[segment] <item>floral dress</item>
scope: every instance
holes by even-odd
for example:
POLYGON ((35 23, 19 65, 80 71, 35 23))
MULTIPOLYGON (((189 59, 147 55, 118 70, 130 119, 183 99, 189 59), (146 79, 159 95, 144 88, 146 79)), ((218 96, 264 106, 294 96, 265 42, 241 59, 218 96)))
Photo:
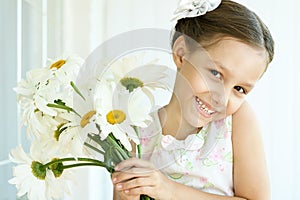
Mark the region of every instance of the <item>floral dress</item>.
POLYGON ((154 120, 152 124, 145 129, 140 129, 140 134, 142 154, 142 158, 150 161, 168 177, 175 181, 201 190, 205 192, 222 195, 230 196, 234 196, 233 187, 233 161, 232 157, 231 124, 231 116, 221 120, 211 122, 211 123, 204 127, 197 133, 189 135, 185 140, 178 140, 170 135, 162 135, 162 131, 157 111, 154 115, 154 120))

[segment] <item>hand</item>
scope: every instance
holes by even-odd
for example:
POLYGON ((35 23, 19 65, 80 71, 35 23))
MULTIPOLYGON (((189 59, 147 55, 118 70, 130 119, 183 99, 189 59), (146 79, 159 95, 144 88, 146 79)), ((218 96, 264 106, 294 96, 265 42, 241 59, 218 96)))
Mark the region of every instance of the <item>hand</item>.
POLYGON ((127 194, 122 191, 117 191, 115 187, 114 189, 114 193, 113 200, 140 200, 140 195, 131 195, 127 194))
POLYGON ((171 189, 172 181, 163 175, 159 170, 154 167, 152 163, 141 159, 135 158, 131 158, 121 162, 120 164, 115 167, 115 171, 112 175, 112 179, 115 189, 120 192, 120 196, 121 194, 126 200, 126 195, 130 199, 139 199, 140 195, 144 194, 155 199, 170 199, 172 191, 171 189))

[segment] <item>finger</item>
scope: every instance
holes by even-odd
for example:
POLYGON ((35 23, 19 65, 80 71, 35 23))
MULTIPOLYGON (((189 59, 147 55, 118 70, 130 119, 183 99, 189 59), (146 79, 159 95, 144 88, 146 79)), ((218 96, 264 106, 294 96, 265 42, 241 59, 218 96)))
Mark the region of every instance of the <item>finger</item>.
POLYGON ((135 167, 146 168, 154 168, 154 166, 148 161, 136 158, 129 158, 131 159, 127 159, 118 164, 115 168, 116 171, 120 171, 128 169, 135 167))
POLYGON ((147 177, 151 176, 151 174, 155 173, 155 171, 154 169, 144 168, 132 168, 126 171, 114 172, 112 176, 112 180, 114 184, 131 180, 131 179, 138 178, 147 177))
POLYGON ((149 177, 142 177, 140 178, 136 178, 129 180, 128 181, 119 183, 115 185, 116 190, 121 191, 130 190, 134 188, 148 186, 153 187, 154 185, 153 180, 149 177))
POLYGON ((142 186, 144 187, 139 187, 133 188, 129 190, 124 190, 124 193, 128 195, 146 195, 150 197, 155 198, 155 194, 153 194, 153 187, 149 186, 142 186))
POLYGON ((126 193, 122 191, 123 192, 118 192, 118 194, 117 192, 118 196, 116 196, 116 200, 140 200, 140 195, 131 195, 126 193))

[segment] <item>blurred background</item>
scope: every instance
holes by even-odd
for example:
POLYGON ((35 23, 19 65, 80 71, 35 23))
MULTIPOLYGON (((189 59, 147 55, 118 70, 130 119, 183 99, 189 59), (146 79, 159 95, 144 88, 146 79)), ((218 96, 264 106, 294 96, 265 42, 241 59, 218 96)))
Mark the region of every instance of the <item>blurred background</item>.
MULTIPOLYGON (((156 28, 168 30, 172 28, 170 20, 175 9, 177 0, 72 0, 0 0, 0 94, 0 195, 0 200, 8 200, 17 199, 15 187, 6 182, 12 177, 12 165, 7 158, 11 149, 20 144, 28 148, 28 143, 23 130, 20 126, 20 119, 16 102, 16 96, 12 89, 25 76, 25 72, 32 68, 45 66, 47 58, 55 59, 70 53, 76 53, 85 59, 97 47, 105 41, 119 34, 136 29, 145 28, 156 28)), ((271 181, 273 200, 280 200, 284 199, 293 200, 300 199, 300 133, 296 117, 300 112, 300 53, 300 14, 299 10, 300 2, 295 0, 287 0, 283 1, 275 0, 239 0, 245 5, 256 12, 268 26, 272 33, 276 43, 275 57, 268 70, 248 98, 254 108, 261 123, 271 181)), ((112 188, 109 176, 104 170, 96 168, 83 168, 78 170, 78 180, 72 191, 71 196, 63 199, 78 200, 82 199, 93 200, 100 199, 107 200, 112 199, 112 188)))

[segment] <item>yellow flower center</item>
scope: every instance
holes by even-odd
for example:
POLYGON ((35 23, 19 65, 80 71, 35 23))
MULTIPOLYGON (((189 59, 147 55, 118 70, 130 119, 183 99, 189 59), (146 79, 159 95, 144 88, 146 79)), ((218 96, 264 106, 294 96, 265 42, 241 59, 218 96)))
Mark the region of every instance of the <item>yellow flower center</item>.
POLYGON ((113 125, 116 124, 120 124, 126 119, 126 115, 123 111, 119 110, 113 110, 109 112, 108 113, 106 116, 107 122, 113 125))
POLYGON ((83 128, 89 123, 91 118, 96 114, 96 111, 94 110, 92 110, 88 112, 82 117, 80 124, 81 127, 83 128))
POLYGON ((58 69, 63 66, 66 62, 66 60, 58 60, 58 61, 54 63, 50 66, 50 70, 51 69, 55 68, 58 69))

